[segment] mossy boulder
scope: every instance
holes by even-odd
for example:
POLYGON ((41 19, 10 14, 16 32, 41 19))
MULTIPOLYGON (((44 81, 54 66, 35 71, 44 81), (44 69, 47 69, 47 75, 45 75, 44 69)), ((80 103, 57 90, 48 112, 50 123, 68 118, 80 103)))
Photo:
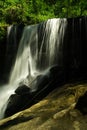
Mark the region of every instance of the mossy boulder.
POLYGON ((67 84, 58 88, 57 88, 54 90, 46 97, 41 101, 31 107, 12 116, 7 118, 0 121, 0 130, 86 130, 87 128, 87 115, 83 115, 79 110, 75 108, 75 106, 78 101, 79 97, 81 97, 87 90, 87 84, 85 83, 77 83, 75 84, 67 84))

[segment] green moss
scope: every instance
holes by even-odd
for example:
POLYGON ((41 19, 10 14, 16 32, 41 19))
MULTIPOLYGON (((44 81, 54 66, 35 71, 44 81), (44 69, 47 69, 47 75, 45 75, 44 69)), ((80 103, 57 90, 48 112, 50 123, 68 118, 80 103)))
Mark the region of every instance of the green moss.
POLYGON ((7 26, 9 25, 3 24, 0 23, 0 43, 3 43, 6 37, 7 31, 7 26))

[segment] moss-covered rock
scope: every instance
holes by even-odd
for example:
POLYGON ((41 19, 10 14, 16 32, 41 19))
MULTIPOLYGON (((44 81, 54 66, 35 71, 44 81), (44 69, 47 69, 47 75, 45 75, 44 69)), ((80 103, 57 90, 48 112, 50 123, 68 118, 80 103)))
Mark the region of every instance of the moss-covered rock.
POLYGON ((48 95, 48 96, 38 103, 34 105, 28 109, 27 109, 16 114, 12 116, 7 118, 0 121, 0 130, 86 130, 87 126, 87 115, 83 115, 79 110, 75 109, 75 106, 80 96, 81 97, 87 90, 87 84, 83 84, 76 83, 78 84, 70 84, 62 86, 59 90, 59 88, 56 89, 48 95))

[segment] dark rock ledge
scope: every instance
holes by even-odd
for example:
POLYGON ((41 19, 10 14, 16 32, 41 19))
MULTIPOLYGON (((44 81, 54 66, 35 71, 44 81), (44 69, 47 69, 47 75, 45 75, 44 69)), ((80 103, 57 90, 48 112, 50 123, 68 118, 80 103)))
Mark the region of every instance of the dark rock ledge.
MULTIPOLYGON (((18 113, 14 114, 14 115, 0 121, 0 130, 86 130, 87 128, 87 113, 84 114, 76 107, 79 101, 80 97, 82 97, 87 91, 87 84, 79 83, 75 84, 67 84, 61 87, 54 90, 46 97, 41 101, 29 108, 18 113)), ((83 98, 86 99, 87 97, 83 98)))

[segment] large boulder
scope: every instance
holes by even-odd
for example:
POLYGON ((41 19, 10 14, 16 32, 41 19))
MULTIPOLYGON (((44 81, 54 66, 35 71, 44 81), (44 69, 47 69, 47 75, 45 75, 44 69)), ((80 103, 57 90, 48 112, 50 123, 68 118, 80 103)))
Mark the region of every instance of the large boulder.
POLYGON ((6 110, 5 111, 5 117, 11 116, 12 115, 17 112, 21 110, 23 110, 24 106, 25 106, 29 103, 32 98, 32 94, 30 92, 30 88, 29 87, 25 85, 23 85, 19 86, 15 91, 15 94, 13 94, 9 97, 6 110))
POLYGON ((10 96, 8 102, 7 107, 5 111, 5 117, 11 116, 11 115, 15 114, 15 113, 20 111, 23 110, 24 107, 31 99, 29 94, 23 95, 14 94, 10 96))
POLYGON ((15 91, 16 94, 21 95, 25 95, 30 93, 30 88, 29 87, 25 85, 22 85, 18 87, 15 91))

